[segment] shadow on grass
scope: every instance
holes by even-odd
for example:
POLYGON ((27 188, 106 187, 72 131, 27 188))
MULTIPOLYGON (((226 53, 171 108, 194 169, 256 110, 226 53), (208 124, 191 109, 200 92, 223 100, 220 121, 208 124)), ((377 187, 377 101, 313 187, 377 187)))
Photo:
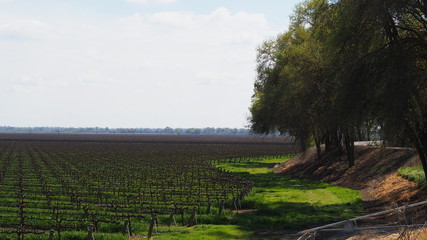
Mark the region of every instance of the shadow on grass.
MULTIPOLYGON (((269 169, 274 167, 277 163, 264 163, 254 162, 252 163, 248 163, 237 165, 236 163, 235 167, 244 167, 248 169, 255 168, 265 168, 269 169)), ((232 165, 233 164, 229 165, 232 166, 232 165)))
POLYGON ((274 173, 270 168, 274 166, 271 160, 261 160, 247 163, 237 163, 221 164, 221 167, 229 170, 237 174, 254 182, 254 188, 251 194, 241 201, 242 208, 258 210, 235 215, 231 218, 230 223, 235 224, 246 230, 257 231, 294 230, 301 229, 333 222, 354 217, 362 211, 362 201, 360 195, 357 191, 338 187, 326 183, 297 179, 293 179, 274 173))
POLYGON ((273 173, 275 172, 261 173, 234 172, 244 177, 251 180, 255 182, 255 187, 264 188, 273 188, 280 187, 286 189, 310 190, 320 189, 324 189, 331 185, 325 183, 294 179, 289 178, 273 173))
POLYGON ((186 239, 190 240, 197 239, 197 240, 202 239, 208 240, 219 239, 251 239, 252 237, 253 231, 246 229, 242 226, 230 225, 197 225, 186 233, 176 232, 172 232, 159 235, 155 236, 155 239, 163 240, 164 239, 186 239))
POLYGON ((230 222, 240 226, 244 229, 249 229, 257 231, 266 230, 289 229, 301 229, 338 221, 354 217, 360 203, 346 204, 318 205, 303 203, 282 202, 278 207, 267 207, 261 208, 257 211, 239 214, 236 214, 230 222))
POLYGON ((241 214, 237 214, 232 220, 232 224, 236 224, 241 226, 245 229, 249 229, 257 231, 264 230, 287 229, 300 229, 316 225, 333 222, 353 217, 362 211, 362 202, 357 192, 352 190, 336 187, 325 183, 294 179, 287 178, 272 172, 265 173, 251 174, 245 172, 237 173, 255 182, 255 187, 252 194, 243 200, 241 204, 243 208, 254 208, 259 210, 257 211, 241 214))

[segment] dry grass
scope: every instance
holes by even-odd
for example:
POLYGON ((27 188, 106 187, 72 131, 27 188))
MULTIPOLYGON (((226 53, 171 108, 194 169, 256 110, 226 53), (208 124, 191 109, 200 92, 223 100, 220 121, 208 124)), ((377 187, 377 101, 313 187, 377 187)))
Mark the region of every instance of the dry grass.
POLYGON ((410 231, 406 229, 403 230, 398 233, 388 234, 382 234, 380 235, 376 233, 372 232, 368 232, 348 238, 347 240, 427 240, 427 227, 424 227, 426 228, 416 230, 412 230, 410 231))
POLYGON ((399 235, 399 234, 383 235, 378 235, 374 233, 365 233, 361 235, 357 235, 349 238, 346 240, 394 240, 398 239, 399 235))

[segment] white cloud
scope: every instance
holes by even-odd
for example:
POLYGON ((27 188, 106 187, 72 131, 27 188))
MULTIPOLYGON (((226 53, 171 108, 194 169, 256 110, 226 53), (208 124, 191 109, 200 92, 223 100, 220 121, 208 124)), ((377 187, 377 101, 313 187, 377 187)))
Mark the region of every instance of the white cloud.
POLYGON ((272 34, 264 15, 241 12, 234 13, 225 8, 219 8, 207 14, 199 14, 191 12, 164 12, 149 14, 136 14, 118 19, 100 20, 88 20, 83 18, 43 19, 0 17, 0 64, 0 101, 13 103, 0 116, 3 125, 106 126, 113 127, 198 127, 215 126, 242 127, 246 125, 245 117, 252 93, 255 64, 255 47, 264 39, 272 34), (6 40, 1 36, 14 35, 28 39, 26 41, 6 40), (67 109, 79 108, 69 117, 67 109), (12 109, 16 114, 14 123, 9 113, 12 109))
POLYGON ((259 30, 259 28, 267 28, 267 23, 265 17, 261 14, 249 14, 244 12, 240 12, 233 14, 227 9, 222 7, 215 10, 209 14, 197 14, 190 12, 163 12, 152 14, 147 16, 148 20, 155 23, 159 23, 168 25, 173 26, 184 26, 191 27, 189 26, 207 27, 226 28, 224 29, 230 28, 234 29, 239 28, 246 31, 252 28, 259 30))
POLYGON ((160 12, 162 13, 158 13, 150 15, 147 18, 150 22, 155 23, 166 25, 174 27, 189 27, 193 26, 196 22, 195 20, 196 16, 191 13, 168 12, 160 12))
POLYGON ((0 3, 3 3, 1 2, 5 3, 9 3, 15 1, 13 0, 0 0, 0 3))
POLYGON ((158 3, 165 4, 176 2, 176 0, 124 0, 127 2, 139 4, 158 3))
POLYGON ((219 86, 238 87, 239 85, 252 78, 254 76, 249 72, 250 73, 245 73, 234 71, 202 71, 195 74, 197 80, 196 83, 198 84, 210 86, 216 85, 219 86))
POLYGON ((0 38, 14 40, 22 40, 37 39, 41 38, 48 37, 49 30, 47 25, 41 21, 37 19, 0 19, 0 38))
MULTIPOLYGON (((240 12, 233 14, 228 10, 224 8, 219 8, 208 14, 197 14, 190 12, 163 12, 146 15, 141 15, 137 14, 123 19, 121 21, 125 28, 131 29, 133 35, 140 34, 146 34, 146 31, 154 31, 156 36, 163 35, 167 35, 167 39, 171 41, 171 37, 178 37, 173 40, 184 40, 193 42, 197 42, 202 45, 211 44, 229 43, 240 44, 244 43, 255 44, 259 43, 266 35, 272 33, 263 14, 249 14, 244 12, 240 12)), ((162 39, 155 39, 158 41, 162 41, 162 39)))

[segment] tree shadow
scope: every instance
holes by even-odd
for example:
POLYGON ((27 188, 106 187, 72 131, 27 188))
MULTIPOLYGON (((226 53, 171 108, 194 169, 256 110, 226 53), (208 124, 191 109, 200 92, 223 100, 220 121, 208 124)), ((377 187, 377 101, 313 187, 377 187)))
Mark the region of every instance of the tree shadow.
POLYGON ((310 190, 320 189, 324 189, 331 185, 325 183, 306 180, 288 178, 274 173, 275 172, 261 173, 255 173, 239 172, 235 172, 244 177, 251 180, 255 183, 254 187, 267 188, 276 188, 278 187, 286 189, 310 190))
POLYGON ((358 211, 358 203, 348 204, 341 204, 321 205, 306 203, 282 202, 280 206, 262 208, 257 211, 254 211, 235 215, 231 221, 234 224, 238 225, 247 230, 249 229, 257 231, 280 230, 301 230, 343 220, 354 217, 356 212, 358 211))

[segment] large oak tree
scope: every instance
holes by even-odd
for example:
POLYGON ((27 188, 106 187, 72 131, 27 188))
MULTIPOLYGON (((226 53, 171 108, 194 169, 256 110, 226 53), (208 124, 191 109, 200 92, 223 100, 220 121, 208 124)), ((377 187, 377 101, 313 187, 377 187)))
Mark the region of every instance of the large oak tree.
POLYGON ((277 131, 294 135, 300 142, 303 150, 314 140, 320 154, 320 143, 325 143, 327 150, 344 148, 349 160, 349 167, 354 166, 354 140, 363 138, 374 127, 380 128, 384 138, 390 142, 410 145, 416 148, 427 177, 427 10, 427 1, 417 0, 338 0, 334 1, 320 0, 309 0, 297 6, 288 31, 280 35, 275 39, 267 41, 259 47, 257 59, 257 77, 251 110, 252 116, 251 120, 253 132, 264 133, 277 131))

